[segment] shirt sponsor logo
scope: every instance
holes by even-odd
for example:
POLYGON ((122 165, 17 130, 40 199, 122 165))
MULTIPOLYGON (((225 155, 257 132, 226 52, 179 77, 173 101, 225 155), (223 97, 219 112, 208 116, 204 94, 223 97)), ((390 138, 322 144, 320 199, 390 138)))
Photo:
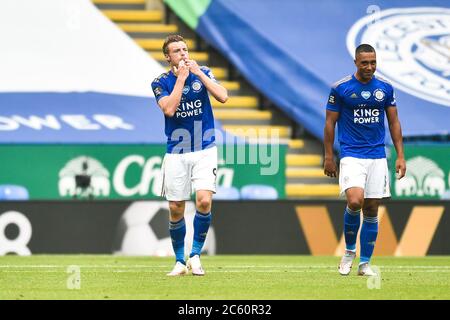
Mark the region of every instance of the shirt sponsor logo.
POLYGON ((364 124, 379 123, 380 121, 380 117, 379 119, 380 114, 380 110, 378 109, 354 109, 354 123, 360 124, 364 124))
POLYGON ((201 115, 202 113, 202 104, 201 100, 198 99, 193 101, 183 102, 179 105, 176 111, 175 116, 177 118, 184 118, 201 115))

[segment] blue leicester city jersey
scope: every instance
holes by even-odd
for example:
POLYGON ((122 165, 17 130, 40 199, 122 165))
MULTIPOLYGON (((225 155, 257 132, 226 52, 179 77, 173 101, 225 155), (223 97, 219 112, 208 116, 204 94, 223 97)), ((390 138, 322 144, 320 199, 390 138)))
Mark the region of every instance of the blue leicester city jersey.
POLYGON ((359 82, 353 74, 335 83, 331 90, 326 108, 332 111, 339 112, 338 125, 338 138, 341 148, 341 158, 348 156, 365 159, 377 159, 386 157, 384 145, 385 133, 385 109, 388 107, 395 107, 396 103, 392 85, 382 78, 375 76, 366 84, 359 82))
MULTIPOLYGON (((167 153, 184 153, 202 150, 211 147, 215 145, 214 124, 213 114, 210 101, 207 90, 198 77, 190 73, 185 82, 180 103, 173 117, 169 117, 165 116, 165 133, 167 137, 167 153)), ((152 82, 152 88, 155 96, 158 102, 163 97, 170 95, 175 85, 177 78, 172 71, 168 71, 157 78, 152 82)), ((214 77, 209 68, 202 66, 201 69, 208 77, 215 81, 214 77)))

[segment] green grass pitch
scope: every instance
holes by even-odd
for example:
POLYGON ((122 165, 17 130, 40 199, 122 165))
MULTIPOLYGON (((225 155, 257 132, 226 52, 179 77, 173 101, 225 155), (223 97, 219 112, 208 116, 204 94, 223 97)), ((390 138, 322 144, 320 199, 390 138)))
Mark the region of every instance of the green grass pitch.
POLYGON ((381 271, 381 279, 360 277, 356 275, 356 265, 349 276, 340 276, 337 271, 338 257, 284 256, 203 256, 202 261, 207 276, 201 277, 187 276, 172 278, 165 275, 173 267, 173 258, 107 256, 99 255, 37 255, 26 257, 8 255, 0 258, 0 300, 9 299, 154 299, 196 300, 286 299, 450 299, 450 257, 401 258, 383 257, 375 257, 371 263, 381 271), (77 290, 76 270, 79 270, 80 286, 77 290), (68 267, 76 266, 74 270, 68 267))

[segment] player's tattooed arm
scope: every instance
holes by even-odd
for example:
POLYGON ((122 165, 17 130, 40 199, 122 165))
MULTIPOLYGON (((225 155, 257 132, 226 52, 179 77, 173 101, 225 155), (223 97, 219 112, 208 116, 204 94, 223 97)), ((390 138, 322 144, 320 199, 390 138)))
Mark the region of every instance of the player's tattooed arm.
POLYGON ((195 60, 186 60, 186 63, 189 67, 190 71, 198 77, 202 82, 205 86, 209 93, 211 93, 218 102, 225 103, 228 99, 228 94, 227 89, 207 76, 200 68, 195 60))
POLYGON ((387 107, 386 110, 386 115, 388 120, 390 133, 397 155, 397 159, 395 164, 397 176, 397 179, 400 179, 404 177, 406 173, 406 162, 404 156, 403 142, 402 133, 400 122, 398 117, 397 108, 395 107, 387 107))
POLYGON ((335 136, 335 126, 339 116, 339 112, 327 110, 326 113, 326 119, 324 131, 324 149, 325 153, 324 160, 324 174, 330 177, 337 177, 337 168, 336 164, 334 160, 333 149, 334 140, 335 136))

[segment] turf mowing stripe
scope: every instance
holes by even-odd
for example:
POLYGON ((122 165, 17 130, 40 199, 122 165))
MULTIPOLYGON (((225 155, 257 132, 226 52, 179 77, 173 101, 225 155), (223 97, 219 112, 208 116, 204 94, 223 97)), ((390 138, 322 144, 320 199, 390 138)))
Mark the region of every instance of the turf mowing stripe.
MULTIPOLYGON (((302 269, 337 268, 333 265, 267 265, 245 265, 241 266, 230 266, 229 268, 236 269, 268 268, 291 268, 302 269)), ((98 269, 117 268, 125 269, 128 268, 164 268, 171 267, 173 264, 161 265, 124 265, 120 266, 116 265, 82 265, 70 264, 75 265, 81 268, 91 269, 100 268, 98 269)), ((398 266, 392 265, 385 266, 377 264, 372 264, 379 267, 391 269, 450 269, 450 266, 404 266, 400 265, 398 266)), ((60 268, 65 269, 69 264, 67 265, 0 265, 0 268, 60 268)), ((227 268, 229 267, 221 267, 223 268, 227 268)))
MULTIPOLYGON (((333 270, 320 270, 322 271, 314 270, 282 270, 284 269, 276 270, 212 270, 208 269, 206 273, 268 273, 324 273, 322 272, 332 273, 338 275, 337 269, 333 268, 333 270)), ((417 271, 407 270, 402 270, 386 269, 380 268, 381 274, 398 273, 410 273, 414 272, 415 274, 424 273, 450 273, 450 270, 421 270, 417 271)), ((111 273, 159 273, 164 276, 166 273, 165 271, 157 270, 112 270, 108 272, 111 273)), ((6 271, 0 271, 0 273, 35 273, 37 271, 29 270, 10 270, 6 271)), ((65 273, 63 270, 59 271, 55 270, 43 270, 36 273, 65 273)), ((84 271, 85 273, 89 273, 89 271, 84 271)))

